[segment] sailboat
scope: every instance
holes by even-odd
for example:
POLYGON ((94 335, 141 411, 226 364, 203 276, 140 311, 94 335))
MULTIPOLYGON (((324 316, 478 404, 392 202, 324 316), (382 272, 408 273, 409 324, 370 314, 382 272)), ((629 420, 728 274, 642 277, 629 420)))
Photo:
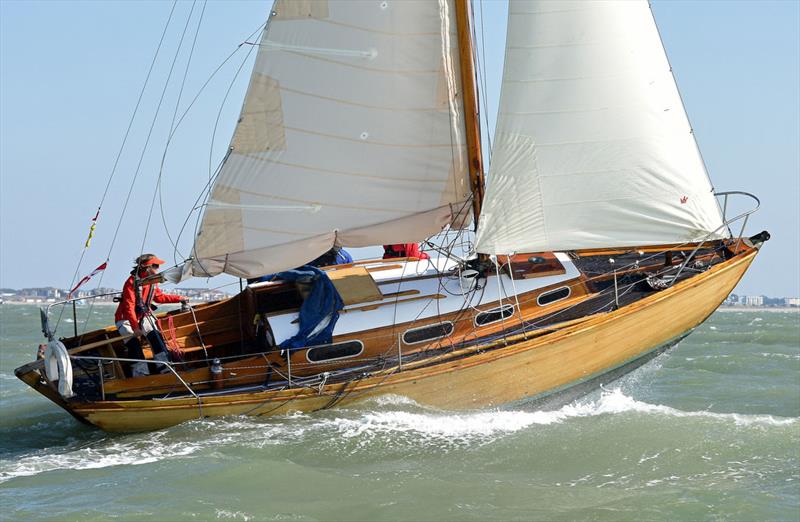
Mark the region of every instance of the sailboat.
POLYGON ((471 12, 468 0, 377 1, 327 0, 277 0, 267 17, 241 113, 225 157, 209 191, 191 257, 154 277, 160 282, 228 274, 242 278, 275 277, 247 286, 237 296, 156 316, 174 357, 150 375, 132 377, 123 342, 115 327, 58 338, 45 309, 42 313, 47 355, 16 369, 16 376, 81 421, 114 433, 153 430, 204 417, 311 412, 350 404, 380 394, 399 394, 427 406, 448 409, 496 408, 522 401, 529 407, 553 408, 624 375, 675 345, 712 314, 738 283, 770 234, 743 235, 748 218, 759 206, 755 195, 714 191, 694 137, 647 1, 510 0, 502 90, 488 173, 484 174, 471 12), (421 241, 432 257, 370 259, 324 267, 304 284, 284 275, 334 248, 408 243, 421 241), (331 284, 341 305, 331 310, 312 310, 307 284, 331 284), (733 197, 752 198, 753 208, 730 217, 733 197), (332 333, 321 342, 314 336, 327 327, 332 333), (311 321, 312 333, 303 338, 301 326, 311 321))

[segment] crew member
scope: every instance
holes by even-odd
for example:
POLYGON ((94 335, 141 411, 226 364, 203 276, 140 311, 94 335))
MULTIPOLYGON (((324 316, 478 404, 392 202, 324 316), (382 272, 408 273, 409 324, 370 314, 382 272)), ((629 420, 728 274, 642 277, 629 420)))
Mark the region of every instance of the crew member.
MULTIPOLYGON (((321 267, 337 265, 348 264, 353 262, 352 256, 340 246, 335 246, 328 251, 317 258, 306 264, 315 267, 321 267)), ((246 279, 249 284, 264 282, 269 282, 275 280, 276 274, 268 274, 260 277, 246 279)), ((296 270, 301 270, 302 266, 296 268, 296 270)))
MULTIPOLYGON (((141 285, 139 280, 156 274, 160 266, 166 262, 151 254, 144 254, 135 259, 135 265, 124 285, 121 298, 115 314, 115 324, 120 334, 125 338, 124 343, 128 351, 128 357, 135 359, 144 359, 140 337, 146 337, 153 352, 153 359, 157 361, 169 362, 168 351, 166 344, 151 311, 151 303, 170 303, 187 302, 186 297, 163 293, 156 283, 141 285)), ((144 361, 132 364, 131 371, 133 377, 149 375, 148 365, 144 361)), ((165 365, 159 365, 162 372, 170 371, 165 365)))
POLYGON ((383 259, 400 258, 407 257, 421 259, 419 260, 429 259, 429 254, 420 251, 418 243, 409 243, 407 244, 399 244, 383 245, 384 251, 383 259))
POLYGON ((314 260, 308 263, 308 265, 318 267, 330 266, 335 265, 348 264, 353 262, 352 256, 340 246, 334 246, 328 251, 314 260))

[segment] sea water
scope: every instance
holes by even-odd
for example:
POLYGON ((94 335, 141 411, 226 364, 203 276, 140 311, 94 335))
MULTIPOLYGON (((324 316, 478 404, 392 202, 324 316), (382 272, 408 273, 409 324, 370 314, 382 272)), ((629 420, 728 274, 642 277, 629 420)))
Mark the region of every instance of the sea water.
MULTIPOLYGON (((15 367, 33 359, 41 339, 38 310, 32 306, 5 304, 0 311, 0 518, 12 520, 335 520, 800 520, 800 314, 796 311, 719 311, 675 348, 626 377, 556 411, 544 412, 522 406, 487 411, 449 412, 424 407, 404 397, 386 396, 343 409, 270 418, 230 418, 197 420, 146 434, 110 435, 81 424, 12 376, 15 367)), ((79 307, 79 322, 88 316, 91 328, 111 322, 114 308, 79 307)), ((69 336, 74 324, 61 320, 62 333, 69 336)))

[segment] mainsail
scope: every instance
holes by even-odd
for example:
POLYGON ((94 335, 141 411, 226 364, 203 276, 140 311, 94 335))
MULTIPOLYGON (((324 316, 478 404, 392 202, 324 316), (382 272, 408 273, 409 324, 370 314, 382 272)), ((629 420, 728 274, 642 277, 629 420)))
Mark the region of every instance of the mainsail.
POLYGON ((463 109, 461 105, 457 40, 453 0, 379 1, 277 0, 260 44, 240 118, 231 143, 231 151, 212 188, 195 242, 191 274, 212 275, 224 272, 246 278, 302 265, 336 245, 357 246, 417 241, 440 231, 442 227, 466 216, 470 208, 463 109))
POLYGON ((498 120, 486 195, 476 239, 476 250, 483 253, 504 253, 665 244, 728 236, 647 1, 510 0, 505 65, 498 120))

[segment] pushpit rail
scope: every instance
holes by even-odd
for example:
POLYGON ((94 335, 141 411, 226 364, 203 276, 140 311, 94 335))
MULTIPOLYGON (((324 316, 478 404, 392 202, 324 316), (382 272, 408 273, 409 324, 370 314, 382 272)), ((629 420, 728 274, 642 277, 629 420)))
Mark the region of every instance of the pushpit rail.
POLYGON ((715 192, 714 196, 723 198, 722 211, 722 215, 723 223, 705 236, 679 266, 678 270, 672 280, 672 285, 676 281, 683 271, 708 239, 724 228, 726 228, 731 237, 737 238, 735 250, 738 250, 750 215, 756 212, 760 207, 761 202, 758 197, 750 193, 742 191, 726 191, 724 192, 715 192), (739 196, 745 196, 751 199, 755 202, 755 206, 731 218, 727 218, 729 196, 739 196), (742 226, 737 237, 732 232, 730 225, 740 220, 743 220, 742 226))
MULTIPOLYGON (((187 382, 180 376, 178 371, 174 367, 173 363, 169 362, 146 359, 122 358, 116 357, 87 356, 69 355, 70 360, 89 360, 101 362, 122 362, 156 364, 166 366, 170 371, 186 389, 197 401, 201 418, 202 416, 202 400, 187 382)), ((98 367, 100 379, 101 394, 102 400, 105 400, 104 377, 101 363, 98 367)))
POLYGON ((731 232, 729 225, 743 218, 743 222, 737 239, 741 240, 750 215, 756 212, 760 207, 761 203, 758 197, 750 193, 742 191, 726 191, 724 192, 715 192, 715 197, 723 197, 722 210, 723 225, 728 227, 729 232, 731 232), (745 211, 734 217, 729 219, 727 218, 728 202, 730 196, 744 196, 752 199, 755 203, 755 207, 747 211, 745 211))
POLYGON ((72 306, 74 336, 78 337, 78 326, 76 305, 77 301, 92 300, 103 297, 116 296, 121 295, 120 291, 113 292, 81 297, 76 297, 50 303, 46 306, 40 308, 42 328, 42 332, 48 340, 53 340, 55 336, 55 331, 50 329, 49 314, 51 308, 55 306, 71 304, 72 306))

